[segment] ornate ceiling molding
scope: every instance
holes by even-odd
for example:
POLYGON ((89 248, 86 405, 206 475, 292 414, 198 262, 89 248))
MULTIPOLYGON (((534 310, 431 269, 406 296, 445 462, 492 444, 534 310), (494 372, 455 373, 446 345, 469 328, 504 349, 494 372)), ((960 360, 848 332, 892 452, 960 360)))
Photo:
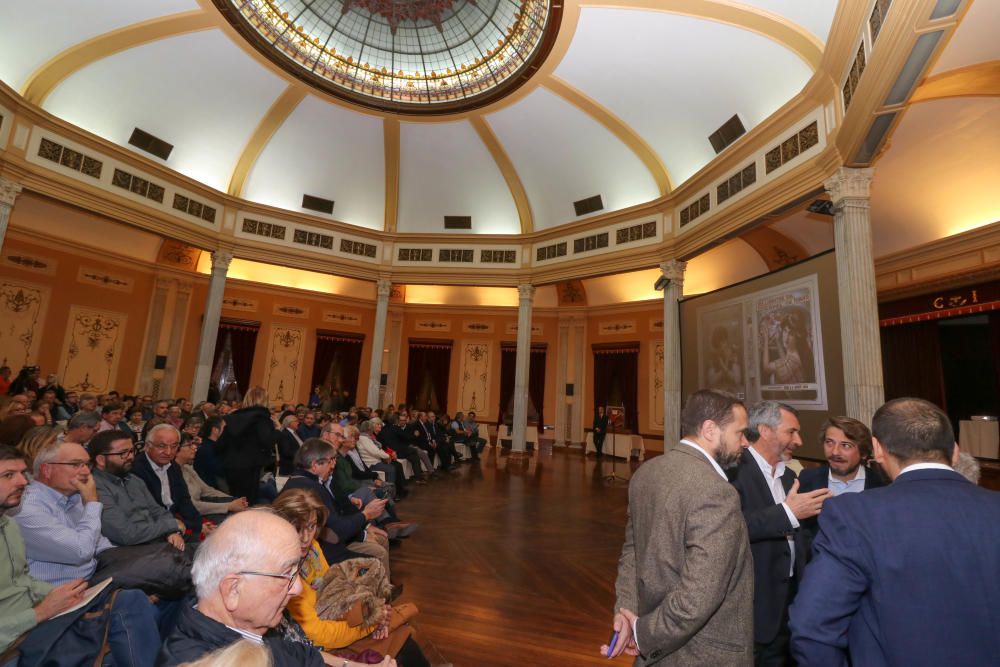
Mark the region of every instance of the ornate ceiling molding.
POLYGON ((75 45, 58 54, 33 72, 26 81, 21 93, 27 101, 42 107, 46 98, 62 81, 91 64, 109 56, 138 46, 182 34, 212 29, 216 26, 216 19, 202 9, 157 18, 123 27, 103 34, 75 45))
POLYGON ((786 235, 770 227, 762 226, 747 231, 740 238, 753 248, 764 261, 770 271, 776 270, 793 263, 804 260, 810 256, 803 246, 786 235))
POLYGON ((987 97, 1000 96, 1000 60, 993 60, 946 71, 926 79, 914 92, 910 99, 910 104, 940 99, 959 97, 987 97))
POLYGON ((668 194, 672 188, 669 172, 657 153, 653 149, 634 129, 605 107, 579 90, 554 75, 550 75, 543 81, 542 85, 582 111, 603 126, 630 149, 642 162, 656 182, 661 197, 668 194))
POLYGON ((385 186, 385 203, 384 232, 394 233, 397 229, 401 154, 400 121, 386 117, 383 122, 385 186))
POLYGON ((533 232, 533 217, 529 201, 523 185, 510 158, 502 146, 489 124, 481 117, 474 117, 469 120, 485 146, 490 153, 505 180, 513 198, 518 212, 522 234, 533 232))
POLYGON ((227 191, 230 195, 242 198, 247 179, 260 155, 274 134, 294 111, 305 97, 308 92, 303 85, 290 84, 274 102, 265 114, 248 140, 234 168, 227 191))

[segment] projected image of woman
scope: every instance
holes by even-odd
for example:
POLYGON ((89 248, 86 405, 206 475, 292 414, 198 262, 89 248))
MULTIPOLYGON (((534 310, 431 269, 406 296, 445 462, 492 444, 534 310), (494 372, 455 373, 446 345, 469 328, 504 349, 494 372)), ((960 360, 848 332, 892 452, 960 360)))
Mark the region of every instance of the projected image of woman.
POLYGON ((808 329, 808 316, 799 309, 786 311, 775 319, 763 322, 761 332, 764 343, 762 347, 762 369, 765 379, 771 379, 767 384, 782 385, 809 383, 815 382, 815 372, 811 339, 808 329))

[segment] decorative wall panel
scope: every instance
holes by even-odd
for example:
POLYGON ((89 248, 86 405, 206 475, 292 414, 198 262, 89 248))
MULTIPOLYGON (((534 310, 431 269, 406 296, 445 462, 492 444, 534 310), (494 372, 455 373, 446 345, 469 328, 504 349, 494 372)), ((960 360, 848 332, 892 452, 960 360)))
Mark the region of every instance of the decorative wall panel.
POLYGON ((599 335, 616 335, 636 332, 636 320, 628 320, 626 321, 603 321, 599 323, 599 335))
POLYGON ((10 365, 13 378, 24 365, 29 365, 37 361, 46 309, 49 301, 49 288, 4 279, 0 284, 0 365, 10 365))
POLYGON ((424 320, 415 320, 415 331, 436 331, 445 332, 451 330, 451 324, 450 320, 440 320, 424 319, 424 320))
POLYGON ((59 376, 65 389, 98 393, 114 390, 117 380, 117 370, 125 340, 126 314, 73 305, 70 309, 66 335, 61 357, 59 376))
POLYGON ((275 303, 273 307, 273 314, 289 317, 303 318, 307 318, 309 314, 309 309, 307 308, 291 304, 287 304, 275 303))
POLYGON ((270 402, 276 404, 298 401, 298 381, 302 366, 303 344, 306 332, 303 328, 280 326, 272 326, 268 346, 268 358, 267 377, 265 384, 270 402))
POLYGON ((222 304, 223 309, 244 312, 256 312, 258 308, 258 303, 256 299, 252 299, 240 297, 224 297, 222 304))
POLYGON ((56 260, 31 253, 25 253, 15 249, 12 249, 4 252, 4 261, 7 266, 45 275, 54 275, 58 264, 56 260))
POLYGON ((662 317, 657 319, 651 319, 649 322, 649 330, 655 332, 663 332, 663 321, 662 317))
POLYGON ((490 321, 480 321, 464 321, 462 327, 462 331, 467 333, 488 334, 494 332, 494 324, 490 321))
POLYGON ((354 326, 361 326, 361 319, 359 315, 352 313, 347 313, 339 311, 329 310, 323 311, 323 321, 354 326))
POLYGON ((77 273, 77 281, 85 284, 99 287, 128 293, 132 292, 134 285, 134 279, 128 276, 122 274, 112 273, 99 269, 84 266, 80 266, 77 273))
POLYGON ((650 389, 649 393, 650 399, 649 413, 652 417, 651 427, 662 429, 664 424, 664 345, 662 341, 655 341, 650 344, 652 356, 653 371, 650 375, 650 389))
POLYGON ((464 341, 462 345, 462 351, 460 371, 460 378, 459 409, 464 412, 473 411, 484 415, 489 409, 488 395, 491 357, 490 344, 483 342, 476 342, 464 341))
MULTIPOLYGON (((518 327, 516 322, 511 322, 506 324, 505 329, 505 333, 509 335, 516 335, 518 327)), ((541 324, 532 323, 531 328, 532 332, 532 336, 539 336, 543 335, 543 328, 541 324)))

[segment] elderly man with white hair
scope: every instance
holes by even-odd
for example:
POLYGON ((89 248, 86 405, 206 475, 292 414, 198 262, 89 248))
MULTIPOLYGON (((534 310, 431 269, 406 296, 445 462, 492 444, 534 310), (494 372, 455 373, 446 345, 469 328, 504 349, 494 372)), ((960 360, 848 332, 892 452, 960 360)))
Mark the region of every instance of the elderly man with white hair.
MULTIPOLYGON (((358 663, 325 655, 310 644, 299 642, 268 631, 280 625, 288 601, 301 593, 303 585, 299 575, 300 551, 298 533, 290 523, 267 509, 258 508, 246 511, 230 518, 208 537, 198 550, 192 571, 198 604, 181 609, 175 627, 162 646, 158 662, 163 667, 171 667, 195 660, 212 651, 245 639, 264 646, 269 650, 274 667, 297 666, 320 667, 326 664, 354 666, 358 663)), ((386 667, 394 663, 383 660, 386 667)))

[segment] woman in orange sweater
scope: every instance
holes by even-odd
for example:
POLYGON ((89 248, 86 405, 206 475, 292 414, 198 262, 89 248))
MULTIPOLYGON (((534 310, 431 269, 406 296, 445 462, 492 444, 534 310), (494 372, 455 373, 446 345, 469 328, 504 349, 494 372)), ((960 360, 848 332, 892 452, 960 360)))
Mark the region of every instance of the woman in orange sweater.
POLYGON ((309 640, 324 651, 342 654, 355 654, 373 651, 396 659, 400 667, 429 667, 429 663, 412 637, 415 631, 406 621, 417 613, 415 605, 403 604, 398 609, 389 607, 385 622, 378 626, 353 626, 346 620, 325 620, 320 618, 316 610, 317 592, 315 587, 330 568, 317 541, 319 527, 326 524, 328 508, 312 491, 301 489, 289 489, 282 492, 272 504, 272 508, 296 527, 299 533, 303 560, 300 571, 304 583, 302 593, 289 601, 288 610, 295 621, 299 624, 309 640))

